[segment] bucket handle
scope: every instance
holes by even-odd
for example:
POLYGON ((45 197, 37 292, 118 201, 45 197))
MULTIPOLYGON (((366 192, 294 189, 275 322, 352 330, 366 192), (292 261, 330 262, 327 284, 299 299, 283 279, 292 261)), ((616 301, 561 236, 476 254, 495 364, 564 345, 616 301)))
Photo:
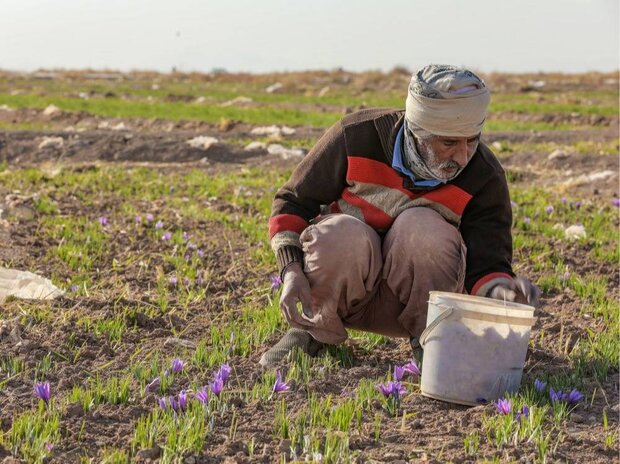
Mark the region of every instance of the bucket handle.
POLYGON ((429 324, 425 329, 420 336, 419 342, 423 349, 426 342, 431 333, 441 322, 449 317, 456 310, 452 307, 446 306, 447 305, 438 304, 437 306, 445 310, 429 324))

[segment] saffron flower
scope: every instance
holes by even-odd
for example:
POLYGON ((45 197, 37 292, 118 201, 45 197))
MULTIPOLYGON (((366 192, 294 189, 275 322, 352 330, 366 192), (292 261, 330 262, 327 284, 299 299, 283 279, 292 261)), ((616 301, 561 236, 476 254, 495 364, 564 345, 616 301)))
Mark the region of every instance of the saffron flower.
POLYGON ((394 379, 397 381, 401 381, 404 375, 405 371, 404 367, 398 366, 394 366, 394 379))
POLYGON ((54 444, 52 443, 46 443, 45 446, 46 449, 51 452, 54 448, 54 444))
POLYGON ((155 219, 154 218, 153 214, 149 213, 147 215, 146 213, 146 218, 147 222, 151 222, 155 219))
POLYGON ((567 282, 570 278, 570 272, 567 271, 559 278, 560 282, 567 282))
POLYGON ((185 411, 187 407, 187 394, 185 390, 181 390, 181 391, 178 396, 178 400, 177 404, 180 411, 185 411))
POLYGON ((405 372, 414 375, 420 376, 421 372, 415 360, 411 360, 411 361, 404 365, 403 368, 405 372))
POLYGON ((189 238, 189 234, 185 231, 183 231, 182 236, 183 240, 187 241, 189 238))
POLYGON ((576 201, 574 204, 574 205, 576 209, 580 209, 582 205, 582 202, 580 201, 576 201))
POLYGON ((170 232, 165 232, 162 236, 162 240, 165 241, 167 241, 171 239, 172 237, 172 233, 170 232))
POLYGON ((42 400, 47 404, 49 402, 51 395, 51 391, 49 382, 43 382, 41 383, 36 383, 34 387, 34 395, 38 398, 42 400))
POLYGON ((520 411, 516 413, 515 419, 520 421, 522 417, 528 417, 529 415, 530 410, 528 406, 524 404, 520 411))
POLYGON ((199 258, 200 258, 204 257, 204 251, 199 249, 196 253, 199 258))
POLYGON ((98 219, 98 223, 99 221, 100 225, 105 226, 108 224, 108 220, 106 216, 100 216, 98 219))
POLYGON ((140 215, 136 215, 134 219, 135 223, 137 223, 138 224, 142 222, 142 219, 140 215))
POLYGON ((228 363, 222 364, 220 368, 216 374, 216 378, 220 378, 224 384, 227 382, 230 376, 231 372, 231 367, 230 367, 228 363))
POLYGON ((531 218, 528 216, 524 217, 524 221, 523 219, 524 224, 529 225, 531 222, 531 218))
POLYGON ((184 277, 183 280, 183 284, 187 287, 189 287, 191 283, 190 279, 188 277, 184 277))
POLYGON ((582 400, 585 396, 575 388, 573 388, 571 392, 563 394, 563 399, 569 403, 570 404, 575 404, 582 400))
POLYGON ((566 197, 562 197, 561 199, 561 203, 564 204, 568 203, 567 202, 567 201, 566 197))
POLYGON ((548 213, 546 214, 550 214, 554 211, 554 207, 551 205, 550 205, 546 207, 545 210, 548 213))
POLYGON ((169 278, 169 284, 172 286, 176 286, 178 283, 178 279, 175 277, 173 276, 169 278))
POLYGON ((70 287, 69 291, 75 293, 73 292, 77 292, 80 288, 80 286, 75 284, 70 287))
POLYGON ((288 391, 290 388, 288 384, 282 380, 281 372, 278 369, 276 376, 276 380, 273 387, 272 392, 273 393, 278 393, 288 391))
POLYGON ((495 406, 498 412, 502 414, 506 415, 510 413, 512 408, 512 404, 510 400, 506 399, 499 399, 495 404, 495 406))
POLYGON ((613 198, 612 201, 612 205, 616 207, 620 207, 620 199, 618 198, 613 198))
POLYGON ((550 398, 552 402, 562 401, 563 399, 564 393, 560 390, 556 391, 552 388, 549 388, 549 392, 550 398))
POLYGON ((164 397, 162 397, 158 399, 158 404, 161 409, 165 411, 167 409, 166 398, 164 397))
POLYGON ((535 379, 534 384, 534 388, 539 392, 543 392, 545 389, 547 385, 547 382, 542 381, 538 379, 535 379))
POLYGON ((197 391, 194 395, 195 398, 201 402, 201 403, 206 404, 208 403, 208 390, 204 387, 201 388, 201 389, 197 391))
POLYGON ((197 245, 194 243, 190 241, 187 242, 187 247, 191 250, 195 250, 197 249, 197 245))
POLYGON ((376 387, 386 398, 392 396, 399 397, 406 393, 406 389, 402 386, 400 382, 396 381, 389 381, 382 384, 377 384, 376 387))
POLYGON ((214 395, 219 396, 221 393, 223 389, 224 385, 224 383, 222 379, 218 377, 216 377, 213 382, 209 382, 209 386, 211 390, 211 391, 214 395))
POLYGON ((280 276, 278 275, 272 275, 271 278, 271 290, 275 291, 275 290, 279 289, 282 284, 282 281, 280 276))
POLYGON ((177 400, 172 396, 171 396, 167 399, 169 399, 170 408, 174 411, 176 412, 179 408, 179 405, 177 400))
POLYGON ((150 392, 154 391, 160 387, 161 381, 159 377, 155 377, 151 382, 146 385, 145 390, 146 392, 150 392))
POLYGON ((163 221, 160 220, 156 222, 155 227, 157 229, 161 229, 165 226, 164 225, 163 221))
POLYGON ((176 358, 172 361, 171 368, 171 372, 176 374, 177 373, 181 372, 183 369, 185 364, 184 363, 181 359, 177 358, 176 358))

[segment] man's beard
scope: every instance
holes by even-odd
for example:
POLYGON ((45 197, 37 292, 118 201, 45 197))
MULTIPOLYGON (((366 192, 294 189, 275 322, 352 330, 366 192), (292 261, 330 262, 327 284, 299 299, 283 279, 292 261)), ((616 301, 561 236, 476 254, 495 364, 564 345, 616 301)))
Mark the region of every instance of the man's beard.
POLYGON ((437 179, 445 182, 454 178, 459 174, 462 169, 456 161, 452 160, 441 161, 438 158, 430 144, 418 139, 420 147, 420 156, 424 159, 425 163, 429 170, 435 177, 437 179))

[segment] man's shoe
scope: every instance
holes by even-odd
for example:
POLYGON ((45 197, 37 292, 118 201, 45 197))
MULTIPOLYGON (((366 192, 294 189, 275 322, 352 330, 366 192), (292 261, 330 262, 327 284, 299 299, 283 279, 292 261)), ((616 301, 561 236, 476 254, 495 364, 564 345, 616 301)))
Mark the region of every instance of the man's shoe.
POLYGON ((283 360, 295 347, 299 347, 302 351, 311 356, 315 356, 324 344, 316 340, 306 331, 299 329, 290 329, 278 342, 260 357, 259 364, 266 368, 270 368, 275 366, 283 360))

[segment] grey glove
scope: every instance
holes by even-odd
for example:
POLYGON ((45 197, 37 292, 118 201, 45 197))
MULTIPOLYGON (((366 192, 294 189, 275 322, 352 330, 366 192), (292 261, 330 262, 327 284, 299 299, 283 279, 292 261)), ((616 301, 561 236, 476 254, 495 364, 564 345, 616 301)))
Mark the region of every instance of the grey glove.
POLYGON ((280 300, 280 307, 286 319, 292 327, 303 329, 309 329, 314 327, 314 322, 311 318, 312 314, 310 284, 299 263, 295 263, 288 266, 284 272, 282 292, 280 300), (297 302, 301 302, 303 314, 300 313, 297 307, 297 302))
POLYGON ((507 301, 530 305, 536 308, 540 307, 540 292, 538 288, 527 279, 522 277, 517 277, 509 283, 504 283, 496 285, 490 290, 488 295, 490 298, 507 301))

